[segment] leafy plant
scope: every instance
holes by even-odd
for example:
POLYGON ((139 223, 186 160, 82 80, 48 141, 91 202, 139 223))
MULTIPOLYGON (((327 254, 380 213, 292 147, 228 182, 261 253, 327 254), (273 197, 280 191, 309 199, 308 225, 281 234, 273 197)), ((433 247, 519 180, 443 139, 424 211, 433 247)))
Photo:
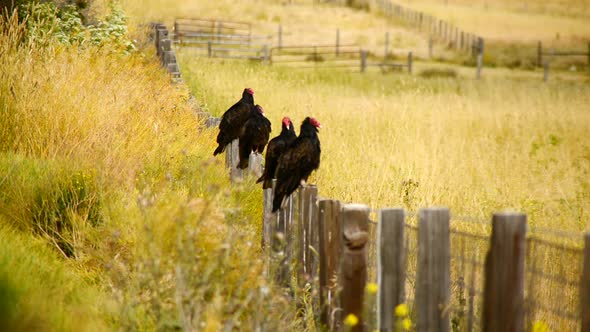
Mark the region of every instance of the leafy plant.
POLYGON ((61 7, 56 6, 53 2, 43 3, 32 2, 20 7, 19 16, 25 18, 27 29, 27 38, 29 42, 44 47, 53 47, 55 43, 65 45, 75 45, 81 47, 92 45, 100 48, 109 47, 115 51, 127 54, 136 50, 134 42, 128 38, 127 18, 119 6, 115 3, 110 4, 110 14, 96 24, 85 26, 78 6, 74 5, 65 5, 61 7))

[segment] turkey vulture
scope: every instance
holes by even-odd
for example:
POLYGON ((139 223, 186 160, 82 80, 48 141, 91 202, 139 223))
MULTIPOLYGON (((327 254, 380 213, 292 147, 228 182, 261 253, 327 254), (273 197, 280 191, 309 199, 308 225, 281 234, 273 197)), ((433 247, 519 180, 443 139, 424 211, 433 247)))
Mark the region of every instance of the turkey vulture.
POLYGON ((297 138, 293 124, 288 117, 284 117, 282 121, 282 130, 280 134, 271 140, 268 144, 266 155, 264 172, 261 177, 257 181, 257 183, 263 182, 263 189, 271 188, 273 177, 274 179, 279 158, 281 155, 297 138))
POLYGON ((318 128, 321 128, 320 123, 314 118, 307 117, 302 123, 299 135, 290 147, 280 156, 276 173, 277 180, 273 202, 273 213, 281 207, 283 199, 293 193, 298 187, 302 181, 306 181, 313 170, 318 169, 320 162, 320 142, 318 136, 318 128))
POLYGON ((261 106, 257 105, 252 107, 250 116, 243 126, 239 138, 239 163, 237 167, 241 169, 247 168, 249 163, 249 156, 251 152, 262 153, 269 140, 271 129, 271 122, 264 116, 264 111, 261 106))
POLYGON ((225 150, 226 146, 238 137, 244 124, 251 115, 251 110, 254 106, 253 90, 247 87, 243 92, 242 97, 239 101, 228 109, 223 115, 219 127, 219 133, 217 137, 217 142, 219 145, 213 153, 214 156, 221 153, 225 150))

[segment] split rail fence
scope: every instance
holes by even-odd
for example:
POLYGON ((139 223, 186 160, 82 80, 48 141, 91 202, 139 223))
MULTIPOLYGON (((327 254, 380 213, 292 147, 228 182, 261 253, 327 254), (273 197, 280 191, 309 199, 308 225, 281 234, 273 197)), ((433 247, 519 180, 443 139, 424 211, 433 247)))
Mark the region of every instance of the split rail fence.
POLYGON ((387 54, 381 59, 375 56, 370 56, 368 52, 355 45, 341 44, 339 30, 337 30, 335 44, 331 45, 283 45, 282 40, 283 33, 281 24, 278 29, 277 45, 273 46, 274 37, 267 35, 253 35, 251 23, 215 20, 178 18, 174 24, 174 42, 181 47, 195 50, 201 54, 211 57, 256 60, 265 63, 286 65, 297 68, 358 68, 361 73, 372 67, 378 68, 384 73, 395 70, 407 69, 411 74, 413 61, 412 52, 409 52, 406 63, 398 63, 388 60, 387 54))
POLYGON ((539 40, 537 48, 537 66, 540 67, 544 66, 547 62, 546 58, 566 56, 576 56, 583 57, 581 56, 587 57, 587 63, 590 68, 590 41, 587 46, 588 47, 586 52, 582 51, 557 51, 554 49, 544 50, 541 40, 540 42, 539 40))
MULTIPOLYGON (((555 331, 590 330, 590 232, 586 236, 527 226, 527 215, 508 212, 495 213, 490 220, 453 216, 446 207, 422 208, 416 213, 397 208, 387 208, 374 211, 362 204, 347 204, 337 200, 320 197, 316 185, 305 185, 291 196, 277 213, 271 213, 273 189, 263 190, 264 202, 262 245, 268 257, 270 276, 300 303, 301 290, 307 290, 320 330, 339 331, 398 331, 402 319, 410 318, 416 331, 524 331, 543 325, 555 331), (409 309, 408 316, 395 316, 395 307, 404 303, 409 309), (345 325, 355 320, 345 319, 353 314, 358 322, 353 326, 345 325), (374 280, 377 285, 377 293, 373 295, 370 284, 374 280)), ((237 139, 226 151, 226 165, 233 180, 247 175, 237 170, 237 139)), ((261 156, 250 155, 250 169, 257 177, 262 170, 261 156)))
POLYGON ((211 57, 242 59, 258 60, 264 62, 268 61, 268 53, 272 43, 272 36, 252 35, 251 24, 246 22, 240 22, 191 18, 177 18, 174 24, 174 41, 180 46, 201 52, 201 54, 211 57))
POLYGON ((310 45, 288 46, 279 46, 271 48, 270 57, 270 63, 285 65, 296 68, 308 68, 312 69, 323 68, 358 68, 361 73, 365 72, 369 67, 377 67, 384 73, 394 70, 400 70, 407 69, 408 73, 412 73, 413 58, 412 52, 408 52, 407 63, 392 62, 386 58, 381 59, 369 56, 368 52, 355 45, 341 45, 337 43, 334 45, 310 45))

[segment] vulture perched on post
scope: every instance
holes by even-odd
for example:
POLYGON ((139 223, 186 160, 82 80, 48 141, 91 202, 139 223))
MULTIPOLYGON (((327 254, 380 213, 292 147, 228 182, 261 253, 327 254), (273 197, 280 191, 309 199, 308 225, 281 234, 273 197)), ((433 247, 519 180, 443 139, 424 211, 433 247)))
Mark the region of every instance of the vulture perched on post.
POLYGON ((240 133, 239 140, 239 163, 237 167, 241 169, 247 168, 249 163, 249 157, 251 152, 262 153, 269 140, 271 129, 271 122, 265 117, 263 108, 259 105, 257 105, 251 108, 251 114, 244 124, 240 133))
POLYGON ((268 144, 266 155, 264 172, 261 177, 257 181, 257 183, 263 182, 263 189, 271 188, 272 184, 272 180, 275 176, 276 171, 279 158, 284 151, 286 151, 297 138, 293 124, 288 116, 282 119, 282 130, 280 134, 272 139, 268 144))
POLYGON ((217 143, 219 144, 213 154, 215 156, 223 152, 228 144, 239 137, 244 124, 252 114, 251 110, 254 106, 254 97, 253 99, 254 91, 250 88, 246 88, 243 92, 242 97, 239 101, 228 109, 223 115, 219 127, 219 133, 217 137, 217 143))
POLYGON ((281 207, 283 200, 294 192, 303 181, 307 181, 310 174, 319 167, 320 161, 320 142, 318 136, 318 128, 321 128, 320 123, 314 118, 307 117, 301 124, 300 133, 289 149, 286 150, 279 158, 278 166, 276 172, 276 185, 273 202, 273 207, 272 211, 275 212, 281 207))

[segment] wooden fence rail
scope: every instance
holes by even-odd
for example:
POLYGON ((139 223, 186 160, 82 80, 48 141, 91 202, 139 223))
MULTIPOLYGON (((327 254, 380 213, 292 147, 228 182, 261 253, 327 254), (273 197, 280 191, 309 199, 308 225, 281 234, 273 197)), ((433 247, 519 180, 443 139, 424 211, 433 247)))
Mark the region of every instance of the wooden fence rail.
POLYGON ((537 47, 537 67, 547 66, 547 59, 544 57, 575 56, 583 56, 587 57, 587 63, 590 68, 590 42, 588 43, 586 52, 580 51, 557 51, 554 49, 544 50, 543 45, 541 41, 539 41, 537 47))

